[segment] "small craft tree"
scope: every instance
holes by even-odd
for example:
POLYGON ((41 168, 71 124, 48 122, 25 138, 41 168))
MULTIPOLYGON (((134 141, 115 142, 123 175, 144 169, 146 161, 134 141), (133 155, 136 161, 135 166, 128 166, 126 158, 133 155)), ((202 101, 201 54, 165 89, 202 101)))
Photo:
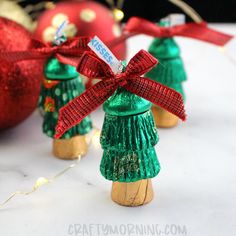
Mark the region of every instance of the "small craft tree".
MULTIPOLYGON (((187 80, 187 78, 182 59, 181 59, 180 55, 180 51, 179 47, 175 41, 171 36, 167 38, 155 38, 149 48, 149 53, 159 60, 160 65, 155 67, 150 71, 148 72, 147 76, 155 81, 156 81, 175 90, 180 93, 185 100, 185 96, 182 83, 187 80)), ((152 110, 154 115, 155 121, 158 127, 172 127, 178 124, 178 118, 174 115, 165 110, 157 106, 153 105, 152 110)), ((168 22, 161 22, 160 26, 169 26, 168 22)))
MULTIPOLYGON (((169 26, 169 22, 171 21, 171 17, 168 17, 161 21, 160 25, 158 25, 145 19, 137 17, 131 17, 124 27, 125 33, 115 41, 110 43, 109 45, 114 47, 128 38, 140 34, 144 34, 155 38, 150 47, 149 52, 160 61, 160 65, 147 74, 148 77, 174 89, 184 95, 182 83, 186 78, 183 63, 180 57, 180 51, 173 38, 177 36, 191 38, 219 46, 223 46, 235 37, 234 36, 217 31, 208 27, 207 23, 200 20, 198 23, 189 22, 191 23, 182 24, 177 20, 178 24, 173 20, 174 25, 169 26)), ((154 118, 158 127, 169 127, 174 126, 178 123, 178 118, 160 108, 155 105, 152 109, 154 113, 154 118)))
POLYGON ((100 167, 101 173, 106 179, 113 181, 112 194, 112 199, 119 204, 127 206, 137 206, 145 204, 152 200, 153 194, 151 183, 151 179, 159 173, 160 165, 155 152, 154 146, 158 141, 158 137, 152 114, 150 110, 151 103, 158 105, 171 112, 182 119, 185 119, 184 105, 181 95, 175 91, 154 81, 141 77, 145 73, 157 63, 157 60, 144 50, 140 50, 130 61, 124 71, 119 74, 115 74, 107 64, 92 53, 87 52, 83 55, 77 68, 78 72, 90 78, 99 78, 102 80, 85 91, 83 94, 76 98, 60 110, 58 124, 56 128, 57 133, 55 137, 58 138, 74 125, 78 124, 85 117, 98 107, 104 103, 105 118, 102 130, 100 141, 104 152, 100 167))
MULTIPOLYGON (((40 41, 32 39, 32 49, 27 51, 12 51, 0 53, 0 58, 9 62, 16 62, 26 60, 46 60, 44 71, 45 78, 41 87, 41 92, 39 102, 39 106, 43 107, 43 116, 44 120, 43 125, 43 132, 49 137, 53 138, 55 133, 55 127, 57 123, 59 109, 84 92, 85 88, 79 75, 75 67, 78 63, 79 59, 85 51, 89 50, 88 43, 90 39, 86 37, 80 37, 67 40, 63 33, 63 28, 67 22, 64 22, 58 29, 53 45, 45 44, 40 41)), ((84 136, 92 129, 92 123, 89 117, 86 117, 81 123, 71 128, 59 139, 53 141, 53 152, 56 157, 64 159, 74 159, 81 155, 85 154, 87 151, 87 144, 84 136)))
POLYGON ((118 88, 116 92, 106 101, 103 107, 106 114, 105 117, 100 140, 104 151, 100 167, 100 170, 103 176, 107 179, 113 181, 112 199, 119 204, 131 206, 141 205, 151 201, 153 196, 152 187, 150 179, 156 176, 160 172, 160 167, 154 147, 158 140, 157 130, 155 129, 155 125, 152 114, 150 110, 151 106, 150 102, 136 95, 131 93, 123 88, 118 88))
MULTIPOLYGON (((44 111, 43 132, 49 137, 53 138, 55 134, 55 129, 58 119, 58 113, 60 108, 64 106, 70 101, 84 92, 85 88, 81 78, 74 67, 72 66, 60 63, 56 58, 50 58, 47 63, 44 71, 46 80, 44 82, 44 89, 40 91, 45 93, 41 94, 44 99, 44 111)), ((78 155, 85 154, 87 151, 87 145, 86 141, 85 136, 92 128, 92 123, 90 117, 86 117, 81 123, 75 126, 70 129, 59 139, 54 139, 53 144, 53 152, 55 156, 64 159, 73 159, 78 157, 78 155)))

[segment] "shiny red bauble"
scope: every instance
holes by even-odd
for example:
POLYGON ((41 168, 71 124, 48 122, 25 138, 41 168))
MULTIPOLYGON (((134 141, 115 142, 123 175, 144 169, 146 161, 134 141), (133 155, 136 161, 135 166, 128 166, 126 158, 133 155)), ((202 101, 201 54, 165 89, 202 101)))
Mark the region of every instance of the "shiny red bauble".
MULTIPOLYGON (((66 29, 66 35, 70 37, 75 36, 92 36, 96 35, 105 42, 112 40, 121 35, 121 31, 120 24, 116 22, 111 11, 111 10, 100 4, 92 1, 64 1, 66 2, 57 3, 54 8, 46 11, 42 14, 38 21, 37 28, 35 32, 35 37, 45 42, 52 41, 56 31, 56 29, 64 20, 68 20, 69 24, 66 29)), ((124 43, 112 48, 113 53, 120 59, 125 59, 126 53, 126 47, 125 43, 124 43)))
MULTIPOLYGON (((0 60, 0 130, 15 126, 29 116, 34 110, 36 108, 39 94, 40 83, 42 78, 42 62, 38 61, 34 61, 26 61, 14 63, 8 63, 0 60)), ((0 53, 4 51, 26 50, 31 48, 31 36, 29 32, 21 26, 14 22, 0 17, 0 53)))

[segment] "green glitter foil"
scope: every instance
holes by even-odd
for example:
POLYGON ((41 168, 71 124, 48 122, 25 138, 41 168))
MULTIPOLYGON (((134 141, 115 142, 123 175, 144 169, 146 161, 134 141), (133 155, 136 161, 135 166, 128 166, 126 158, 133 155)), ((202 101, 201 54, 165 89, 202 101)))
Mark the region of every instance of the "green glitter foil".
POLYGON ((111 115, 118 116, 124 116, 133 115, 138 113, 142 113, 150 109, 152 104, 148 101, 122 88, 118 88, 112 96, 104 103, 103 108, 105 112, 111 115))
POLYGON ((158 140, 158 136, 152 113, 150 110, 150 103, 144 99, 139 97, 138 96, 127 91, 123 88, 119 88, 104 104, 104 109, 106 113, 100 140, 102 147, 104 151, 100 167, 101 174, 108 180, 123 182, 131 182, 154 177, 160 172, 160 165, 156 155, 154 147, 158 140))
POLYGON ((148 111, 137 115, 125 116, 115 116, 107 114, 105 116, 104 122, 101 135, 100 141, 103 149, 118 150, 124 151, 128 150, 133 151, 145 149, 155 146, 158 141, 158 136, 151 111, 148 111))

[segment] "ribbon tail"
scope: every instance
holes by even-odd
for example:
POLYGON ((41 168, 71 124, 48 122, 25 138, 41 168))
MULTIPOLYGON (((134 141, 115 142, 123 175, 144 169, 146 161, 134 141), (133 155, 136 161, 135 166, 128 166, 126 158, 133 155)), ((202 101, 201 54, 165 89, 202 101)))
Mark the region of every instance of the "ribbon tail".
POLYGON ((127 23, 124 29, 125 32, 137 34, 145 34, 150 36, 159 38, 179 36, 191 38, 199 40, 220 46, 224 46, 228 42, 235 36, 227 34, 210 28, 209 29, 206 22, 196 23, 189 23, 181 25, 177 25, 169 28, 159 26, 154 23, 142 18, 136 17, 132 17, 127 23))
POLYGON ((124 31, 127 32, 135 34, 144 34, 155 37, 161 37, 161 31, 159 26, 154 23, 142 18, 136 17, 131 17, 128 22, 127 22, 125 26, 124 31))
POLYGON ((44 59, 50 56, 49 54, 49 56, 45 54, 46 55, 42 55, 40 52, 34 51, 15 51, 9 52, 5 51, 7 52, 1 52, 0 55, 0 59, 4 61, 13 63, 16 62, 26 60, 43 59, 44 59))
POLYGON ((204 21, 203 23, 190 23, 173 27, 174 35, 179 36, 187 37, 199 40, 210 43, 215 45, 222 46, 223 46, 231 40, 231 39, 235 36, 224 33, 218 31, 207 27, 207 25, 204 21))
POLYGON ((186 116, 184 106, 184 102, 181 94, 172 89, 161 84, 151 80, 147 78, 146 78, 141 77, 130 80, 129 84, 125 85, 124 87, 131 92, 134 93, 139 96, 166 110, 175 115, 184 121, 185 119, 186 121, 186 116))
POLYGON ((72 127, 79 123, 87 116, 98 107, 101 105, 115 92, 116 88, 109 90, 103 90, 106 84, 102 81, 99 82, 92 87, 76 98, 69 102, 66 106, 62 107, 59 111, 59 115, 58 122, 56 127, 56 131, 55 138, 59 138, 68 130, 72 127), (106 92, 100 93, 98 92, 102 90, 106 92))

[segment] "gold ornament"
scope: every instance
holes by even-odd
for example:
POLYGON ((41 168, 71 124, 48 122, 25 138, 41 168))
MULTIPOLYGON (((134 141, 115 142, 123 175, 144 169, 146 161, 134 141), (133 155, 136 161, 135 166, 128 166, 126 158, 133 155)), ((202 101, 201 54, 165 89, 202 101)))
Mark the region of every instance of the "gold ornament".
POLYGON ((33 31, 35 28, 36 24, 27 13, 28 12, 25 12, 23 8, 19 6, 16 2, 7 0, 0 0, 0 16, 14 21, 18 23, 23 26, 30 31, 33 31))
POLYGON ((112 10, 114 18, 117 22, 120 22, 124 17, 124 12, 121 10, 117 8, 115 8, 112 10))
POLYGON ((47 9, 51 9, 55 8, 55 4, 52 2, 46 2, 45 5, 46 10, 47 9))
POLYGON ((114 0, 106 0, 106 1, 109 5, 112 11, 113 18, 114 18, 116 22, 120 22, 124 17, 124 12, 122 10, 124 4, 124 0, 118 0, 116 4, 114 0))

